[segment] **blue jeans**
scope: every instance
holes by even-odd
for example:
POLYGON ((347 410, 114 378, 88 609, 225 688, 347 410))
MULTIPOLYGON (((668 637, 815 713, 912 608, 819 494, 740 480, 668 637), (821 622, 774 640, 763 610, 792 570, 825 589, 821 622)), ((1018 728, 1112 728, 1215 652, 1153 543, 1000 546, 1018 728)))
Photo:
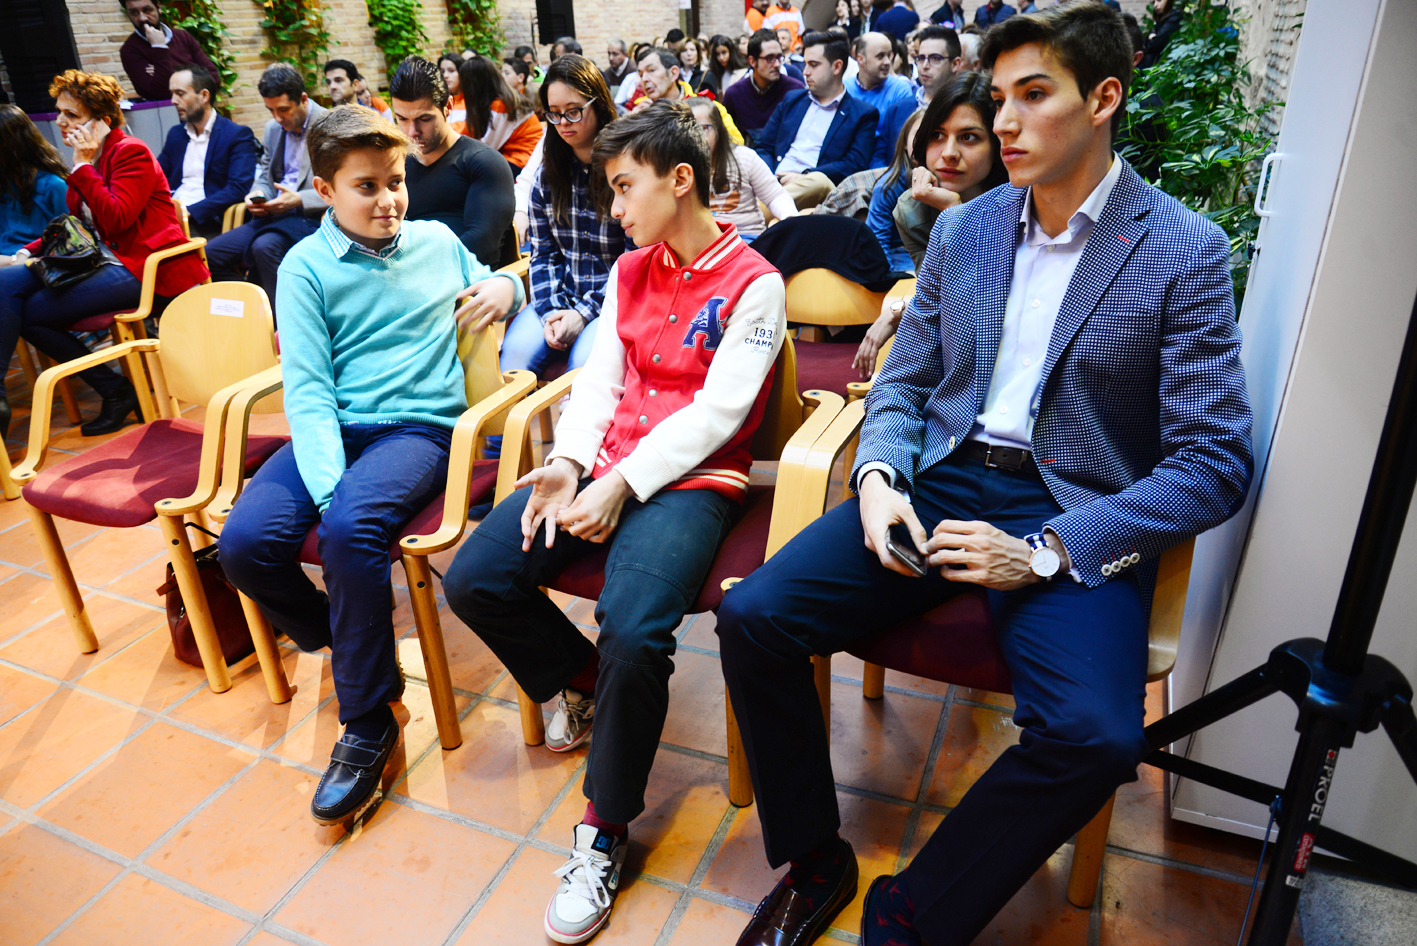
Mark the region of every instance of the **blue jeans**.
MULTIPOLYGON (((142 283, 121 265, 105 265, 79 283, 58 291, 46 288, 39 278, 22 264, 0 268, 0 351, 7 360, 22 336, 57 364, 88 355, 89 351, 66 326, 87 317, 107 312, 136 308, 140 300, 142 283)), ((107 397, 117 393, 124 383, 123 376, 107 364, 82 371, 79 376, 101 395, 107 397)))
POLYGON ((465 543, 445 575, 444 590, 451 610, 481 637, 531 698, 542 703, 561 691, 600 651, 594 728, 583 789, 599 816, 610 822, 629 823, 644 810, 644 791, 667 713, 676 629, 696 598, 730 522, 734 503, 710 490, 662 490, 644 504, 631 497, 624 505, 619 525, 610 539, 604 589, 596 604, 598 640, 593 645, 540 589, 573 562, 604 548, 561 531, 550 550, 545 548, 545 524, 538 530, 529 552, 522 552, 521 517, 531 490, 528 486, 499 503, 465 543))
POLYGON ((301 479, 291 444, 287 444, 259 469, 233 509, 219 540, 220 561, 232 584, 257 603, 272 625, 307 652, 329 645, 341 723, 364 715, 395 696, 399 686, 393 629, 390 550, 397 536, 445 487, 451 430, 418 424, 363 424, 341 426, 347 467, 336 486, 331 503, 322 517, 301 479), (327 594, 316 589, 297 560, 307 532, 318 524, 318 552, 323 563, 327 594))
MULTIPOLYGON (((1130 574, 1090 590, 1066 577, 1007 593, 988 592, 996 634, 1012 678, 1020 737, 977 781, 904 872, 915 908, 915 926, 932 946, 967 945, 1059 846, 1086 824, 1119 785, 1136 779, 1135 770, 1148 748, 1143 734, 1148 602, 1130 574)), ((854 497, 817 520, 724 597, 718 621, 723 670, 748 756, 769 860, 773 867, 801 856, 833 836, 840 824, 828 745, 813 681, 811 654, 829 654, 936 606, 967 587, 943 579, 936 568, 925 578, 909 578, 884 568, 864 543, 858 502, 854 497)), ((928 533, 940 519, 984 520, 1016 538, 1035 532, 1061 511, 1038 474, 988 469, 976 461, 950 458, 917 476, 914 507, 928 533)))
POLYGON ((588 359, 599 324, 598 320, 591 320, 572 344, 568 352, 551 348, 545 341, 542 321, 535 309, 528 305, 513 317, 506 330, 501 350, 500 363, 501 370, 527 369, 540 377, 548 366, 558 361, 567 361, 567 371, 581 367, 588 359))

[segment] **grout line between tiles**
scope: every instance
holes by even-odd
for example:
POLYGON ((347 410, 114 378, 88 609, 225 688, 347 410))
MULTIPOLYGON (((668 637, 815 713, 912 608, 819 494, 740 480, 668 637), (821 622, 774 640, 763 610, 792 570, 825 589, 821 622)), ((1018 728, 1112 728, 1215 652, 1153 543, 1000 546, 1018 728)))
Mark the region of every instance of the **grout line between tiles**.
POLYGON ((1232 872, 1190 863, 1166 857, 1133 850, 1109 844, 1106 848, 1107 854, 1129 858, 1158 866, 1180 870, 1190 873, 1243 885, 1248 888, 1253 880, 1253 875, 1240 875, 1232 872))
POLYGON ((952 685, 947 690, 944 701, 937 719, 936 729, 932 737, 917 795, 904 830, 894 872, 899 874, 909 862, 908 853, 913 846, 922 810, 921 805, 925 803, 932 785, 934 772, 953 711, 955 689, 952 685))
POLYGON ((34 945, 36 946, 46 946, 101 899, 123 879, 131 873, 131 868, 124 867, 109 882, 105 884, 91 897, 79 906, 53 929, 34 945))
POLYGON ((694 890, 698 889, 722 846, 724 840, 737 816, 739 809, 730 803, 727 808, 694 869, 684 891, 678 897, 655 942, 655 946, 667 946, 675 933, 691 901, 694 890))

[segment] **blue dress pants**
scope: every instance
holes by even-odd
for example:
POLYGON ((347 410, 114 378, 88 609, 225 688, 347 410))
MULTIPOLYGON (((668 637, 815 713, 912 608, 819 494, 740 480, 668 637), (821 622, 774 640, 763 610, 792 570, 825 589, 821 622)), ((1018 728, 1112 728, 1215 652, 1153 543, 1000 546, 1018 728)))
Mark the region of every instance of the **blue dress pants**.
POLYGON ((445 487, 451 430, 424 425, 404 423, 341 425, 347 468, 336 486, 331 503, 322 516, 299 475, 292 444, 286 444, 260 468, 235 505, 219 540, 220 561, 232 584, 253 600, 275 627, 305 651, 331 647, 333 678, 342 724, 364 715, 395 696, 400 684, 393 631, 390 550, 397 536, 445 487), (303 571, 297 556, 307 533, 318 524, 318 545, 327 593, 318 590, 303 571))
MULTIPOLYGON (((1131 575, 1118 577, 1093 590, 1062 577, 1016 591, 988 593, 998 640, 1013 680, 1020 740, 994 763, 949 814, 903 874, 916 910, 915 924, 930 946, 968 945, 1048 857, 1090 820, 1119 785, 1133 780, 1147 748, 1143 728, 1149 602, 1131 575)), ((769 861, 774 867, 801 857, 831 837, 840 825, 828 745, 809 661, 813 654, 827 655, 936 606, 969 586, 947 581, 934 569, 924 578, 910 578, 884 568, 864 544, 858 501, 853 497, 812 524, 725 597, 718 619, 723 669, 749 760, 769 861)), ((928 533, 942 519, 983 520, 1018 538, 1031 533, 1060 511, 1038 473, 988 469, 974 460, 949 458, 917 477, 913 506, 928 533)))
POLYGON ((545 548, 545 524, 539 528, 529 552, 522 552, 521 518, 531 487, 517 491, 497 505, 466 542, 445 575, 444 588, 450 609, 488 645, 532 699, 544 703, 568 685, 600 651, 594 727, 583 790, 601 819, 626 825, 644 810, 644 792, 667 712, 677 627, 696 598, 733 516, 736 504, 714 491, 698 489, 662 490, 643 504, 632 497, 624 504, 619 525, 611 537, 603 591, 596 604, 598 640, 593 645, 540 589, 573 562, 604 547, 559 531, 550 550, 545 548))

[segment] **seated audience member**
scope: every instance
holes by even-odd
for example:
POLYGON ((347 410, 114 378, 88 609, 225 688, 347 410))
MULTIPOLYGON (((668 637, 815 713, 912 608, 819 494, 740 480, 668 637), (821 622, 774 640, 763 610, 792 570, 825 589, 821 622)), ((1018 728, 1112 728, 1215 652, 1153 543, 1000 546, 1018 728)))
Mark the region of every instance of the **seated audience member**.
POLYGON ((861 944, 970 944, 1021 886, 1129 780, 1149 748, 1143 731, 1148 610, 1162 551, 1226 520, 1243 504, 1252 475, 1251 420, 1232 296, 1228 239, 1220 228, 1144 182, 1113 152, 1112 139, 1125 104, 1132 52, 1119 16, 1100 3, 1062 4, 996 25, 986 36, 982 63, 989 69, 1011 184, 942 215, 889 357, 870 391, 848 500, 816 520, 724 598, 717 625, 725 679, 745 745, 770 865, 792 865, 738 941, 740 945, 810 941, 854 895, 858 866, 840 827, 831 761, 809 661, 914 618, 964 591, 987 589, 996 638, 1012 679, 1022 736, 976 781, 901 874, 877 878, 864 893, 861 944), (886 534, 899 523, 923 562, 923 578, 889 552, 886 534))
POLYGON ((368 108, 388 120, 393 120, 389 105, 378 96, 369 91, 366 82, 353 62, 341 59, 336 59, 328 61, 324 68, 325 84, 333 105, 356 104, 368 108))
POLYGON ((311 800, 311 815, 321 825, 356 820, 373 799, 401 730, 389 706, 404 690, 390 614, 390 546, 403 527, 444 489, 452 427, 468 405, 457 347, 457 320, 486 322, 510 310, 522 296, 519 279, 497 276, 439 222, 403 220, 407 192, 402 185, 409 140, 398 128, 359 106, 344 105, 320 114, 310 124, 309 145, 316 189, 329 208, 320 225, 320 238, 304 241, 289 254, 280 288, 282 366, 285 410, 293 438, 262 466, 236 503, 220 537, 221 560, 229 581, 255 602, 274 627, 307 652, 329 646, 342 734, 311 800), (297 559, 305 536, 317 526, 326 591, 316 589, 297 559))
MULTIPOLYGON (((686 101, 694 97, 687 82, 683 81, 677 58, 672 50, 662 47, 654 47, 640 60, 639 67, 641 92, 643 97, 633 102, 630 111, 634 112, 648 108, 652 103, 661 99, 672 101, 686 101)), ((743 144, 743 136, 724 106, 715 102, 715 106, 734 144, 743 144)))
POLYGON ((175 200, 180 201, 188 211, 190 228, 195 236, 214 237, 220 234, 225 211, 230 205, 241 202, 250 190, 255 172, 257 148, 252 130, 215 113, 217 82, 202 66, 186 64, 176 68, 169 81, 172 102, 182 123, 170 129, 158 160, 175 200))
POLYGON ((415 145, 405 163, 405 182, 408 193, 406 219, 440 221, 451 229, 480 263, 495 267, 503 264, 503 243, 511 223, 513 211, 513 178, 507 162, 488 146, 472 138, 454 133, 446 120, 447 91, 436 65, 420 57, 408 57, 399 65, 390 81, 390 93, 397 126, 415 145))
POLYGON ((1016 8, 999 0, 988 0, 976 9, 973 23, 982 30, 986 30, 1014 15, 1018 12, 1016 8))
POLYGON ((551 52, 551 62, 563 55, 570 54, 583 55, 583 49, 580 43, 574 37, 566 36, 554 41, 551 52))
POLYGON ((962 71, 980 71, 980 54, 983 35, 971 26, 959 32, 961 47, 962 71))
POLYGON ((949 26, 958 31, 968 25, 968 20, 963 8, 963 0, 946 0, 935 11, 930 14, 930 19, 937 24, 949 26))
POLYGON ((54 217, 67 213, 65 179, 69 172, 58 152, 40 132, 25 112, 13 105, 0 103, 0 266, 9 265, 12 257, 23 246, 40 238, 45 227, 54 217))
POLYGON ((894 146, 907 117, 916 109, 915 93, 910 81, 892 72, 893 47, 890 37, 878 32, 869 32, 862 35, 854 45, 859 70, 854 80, 846 85, 847 92, 876 110, 879 117, 869 167, 884 167, 890 163, 894 146))
POLYGON ((511 90, 519 96, 527 97, 527 83, 530 73, 529 67, 523 61, 508 57, 502 60, 502 75, 511 90))
POLYGON ((555 362, 566 362, 571 369, 584 365, 596 333, 608 275, 616 260, 633 245, 630 234, 609 216, 610 191, 603 176, 593 175, 591 165, 592 147, 597 134, 614 120, 614 108, 600 72, 584 57, 567 54, 548 67, 541 95, 552 130, 543 143, 544 156, 530 194, 529 209, 531 299, 507 327, 501 352, 502 369, 528 369, 540 375, 555 362))
POLYGON ((759 155, 747 146, 734 144, 728 135, 720 114, 710 99, 694 96, 688 103, 708 143, 710 154, 710 193, 709 208, 717 220, 734 225, 742 239, 749 242, 767 227, 759 202, 766 206, 776 220, 797 214, 794 203, 759 155))
POLYGON ((756 32, 755 28, 739 35, 736 41, 740 56, 747 62, 748 50, 752 33, 756 32))
POLYGON ((867 223, 886 257, 893 272, 912 274, 914 269, 909 256, 904 249, 892 216, 897 199, 910 188, 912 170, 914 166, 912 151, 915 135, 922 113, 918 110, 908 118, 898 137, 891 163, 875 182, 868 211, 867 223))
POLYGON ((803 59, 800 41, 794 42, 791 32, 785 27, 779 27, 775 32, 785 55, 783 66, 784 73, 792 77, 805 82, 803 74, 803 59))
POLYGON ((921 18, 919 14, 908 5, 905 0, 894 0, 894 4, 876 17, 872 26, 873 30, 887 34, 898 40, 903 41, 916 30, 921 18))
POLYGON ((618 91, 619 87, 626 77, 635 71, 635 65, 628 55, 628 49, 625 40, 616 38, 609 41, 607 45, 607 54, 608 68, 600 70, 612 94, 618 91))
POLYGON ((562 414, 549 462, 516 482, 517 491, 496 506, 458 552, 443 583, 450 607, 494 652, 533 700, 561 699, 546 733, 546 749, 564 753, 589 741, 583 790, 588 802, 544 917, 545 934, 559 943, 584 943, 606 924, 615 901, 628 845, 628 825, 645 810, 645 793, 667 713, 676 628, 694 599, 747 490, 751 440, 763 416, 785 327, 785 290, 781 275, 709 212, 709 151, 685 105, 660 100, 648 110, 612 123, 595 142, 595 165, 614 190, 613 216, 647 245, 620 258, 610 275, 601 318, 606 324, 562 414), (596 611, 600 631, 594 644, 539 590, 567 566, 608 546, 610 555, 596 611))
POLYGON ((452 53, 444 53, 438 58, 437 63, 450 97, 449 102, 448 121, 451 128, 459 135, 467 135, 467 112, 460 77, 459 70, 465 59, 452 53))
POLYGON ((846 34, 848 41, 859 35, 862 29, 861 19, 858 12, 853 14, 851 0, 838 0, 835 9, 835 17, 830 26, 840 27, 846 34))
POLYGON ((199 65, 215 78, 219 78, 220 72, 194 37, 185 30, 162 23, 158 0, 122 0, 122 5, 135 31, 124 41, 120 49, 120 60, 138 95, 142 99, 159 100, 169 98, 169 80, 177 65, 189 63, 199 65))
POLYGON ((278 268, 290 248, 317 228, 324 204, 312 182, 312 171, 305 138, 307 126, 327 110, 308 99, 303 78, 295 68, 285 63, 274 63, 266 68, 256 86, 271 117, 264 130, 264 155, 257 168, 252 188, 245 199, 247 222, 211 240, 205 249, 216 281, 254 277, 275 304, 278 268))
POLYGON ((1155 28, 1146 38, 1142 58, 1139 64, 1140 69, 1147 69, 1159 62, 1162 57, 1169 42, 1184 22, 1184 12, 1174 0, 1157 0, 1153 3, 1151 12, 1155 28))
POLYGON ((846 43, 823 31, 804 34, 807 89, 789 92, 755 139, 755 149, 784 186, 799 210, 816 206, 846 177, 866 168, 873 145, 877 118, 875 110, 858 99, 847 96, 841 77, 848 49, 846 43))
POLYGON ((934 92, 951 77, 962 72, 961 44, 958 35, 950 28, 931 24, 915 34, 918 44, 918 50, 913 57, 917 79, 915 90, 917 107, 927 106, 934 92))
POLYGON ((544 74, 539 65, 534 47, 523 45, 516 48, 513 52, 513 56, 526 62, 531 71, 531 81, 539 84, 544 81, 544 74))
POLYGON ((681 79, 690 87, 691 93, 695 95, 706 92, 716 98, 720 91, 716 84, 716 79, 707 68, 707 55, 702 45, 694 38, 688 37, 681 42, 677 52, 681 79))
POLYGON ((499 152, 515 171, 523 167, 543 134, 542 124, 521 97, 512 92, 503 79, 500 70, 491 60, 481 57, 464 62, 458 71, 467 112, 467 134, 499 152))
POLYGON ((801 81, 782 74, 783 50, 775 34, 767 30, 760 30, 749 39, 747 60, 752 71, 746 77, 725 90, 722 97, 723 104, 743 132, 751 136, 764 126, 787 93, 805 87, 801 81))
POLYGON ((747 76, 750 70, 744 58, 738 51, 736 43, 727 36, 721 34, 711 37, 709 44, 708 70, 714 77, 714 82, 717 89, 716 98, 721 100, 725 91, 734 84, 747 76))
POLYGON ((785 53, 796 47, 800 35, 805 32, 806 28, 800 7, 795 7, 790 0, 778 0, 768 8, 764 17, 762 28, 776 32, 780 29, 788 29, 789 35, 787 42, 782 45, 785 53))
MULTIPOLYGON (((56 125, 73 154, 73 168, 67 176, 66 212, 81 216, 97 236, 112 249, 122 265, 103 265, 76 283, 59 290, 48 289, 26 262, 41 252, 38 238, 21 247, 0 272, 0 352, 12 353, 21 335, 57 364, 90 354, 66 326, 93 315, 136 308, 141 297, 144 268, 150 253, 186 241, 166 182, 152 152, 139 138, 123 133, 122 87, 110 76, 68 69, 52 81, 47 92, 56 100, 56 125)), ((84 369, 79 376, 103 398, 98 416, 80 428, 86 437, 116 432, 140 406, 132 383, 109 364, 84 369)), ((209 273, 197 253, 186 253, 158 263, 155 288, 158 306, 206 279, 209 273)), ((7 399, 0 393, 0 427, 7 427, 10 413, 7 399)), ((29 149, 36 171, 54 169, 40 154, 29 149)))

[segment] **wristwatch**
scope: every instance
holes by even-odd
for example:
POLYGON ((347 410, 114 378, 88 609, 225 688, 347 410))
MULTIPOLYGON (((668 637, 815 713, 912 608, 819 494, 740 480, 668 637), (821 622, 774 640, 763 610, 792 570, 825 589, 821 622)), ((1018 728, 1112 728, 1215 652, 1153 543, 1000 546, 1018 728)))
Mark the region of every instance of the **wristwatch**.
POLYGON ((1044 535, 1040 533, 1035 533, 1023 537, 1033 551, 1030 558, 1030 569, 1037 575, 1045 580, 1050 579, 1058 573, 1061 563, 1060 557, 1056 551, 1047 545, 1044 535))

